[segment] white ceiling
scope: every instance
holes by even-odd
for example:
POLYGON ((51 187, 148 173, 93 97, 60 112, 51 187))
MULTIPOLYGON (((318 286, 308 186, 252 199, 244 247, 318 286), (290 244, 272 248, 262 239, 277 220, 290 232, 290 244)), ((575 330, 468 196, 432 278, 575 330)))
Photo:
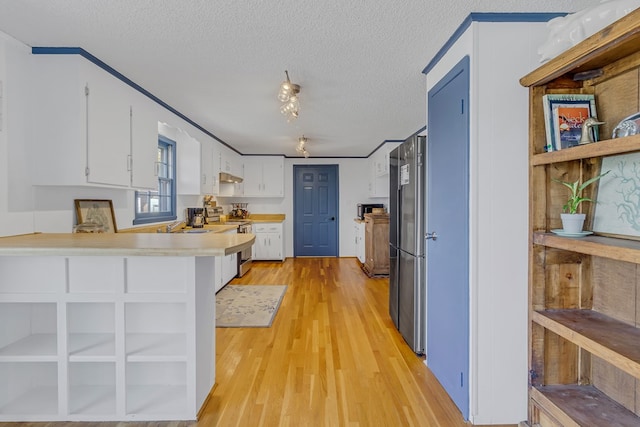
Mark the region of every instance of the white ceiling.
POLYGON ((333 156, 366 156, 385 140, 404 139, 425 126, 425 81, 422 70, 471 12, 544 12, 575 11, 597 4, 600 0, 445 0, 273 0, 0 0, 0 30, 31 46, 81 47, 191 119, 242 154, 282 154, 296 157, 295 142, 303 134, 309 139, 308 148, 312 157, 333 156), (276 97, 279 85, 285 78, 284 70, 288 70, 292 82, 302 85, 300 118, 289 124, 279 111, 280 104, 276 97))

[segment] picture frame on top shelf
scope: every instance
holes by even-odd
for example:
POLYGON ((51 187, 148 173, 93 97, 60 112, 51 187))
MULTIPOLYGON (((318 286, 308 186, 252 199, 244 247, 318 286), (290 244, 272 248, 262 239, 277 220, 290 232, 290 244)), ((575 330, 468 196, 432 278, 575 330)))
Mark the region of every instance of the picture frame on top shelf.
POLYGON ((600 235, 640 240, 640 185, 637 181, 637 172, 640 167, 640 152, 603 157, 601 171, 612 171, 601 178, 598 184, 597 199, 595 205, 593 224, 593 231, 600 235))
MULTIPOLYGON (((547 94, 542 97, 544 112, 546 139, 545 151, 556 151, 579 145, 584 121, 590 117, 597 117, 595 98, 594 94, 547 94)), ((598 140, 598 131, 596 126, 591 128, 593 142, 598 140)))
POLYGON ((76 199, 74 200, 77 217, 77 224, 96 224, 103 227, 102 232, 109 233, 116 233, 117 229, 112 200, 104 199, 76 199))

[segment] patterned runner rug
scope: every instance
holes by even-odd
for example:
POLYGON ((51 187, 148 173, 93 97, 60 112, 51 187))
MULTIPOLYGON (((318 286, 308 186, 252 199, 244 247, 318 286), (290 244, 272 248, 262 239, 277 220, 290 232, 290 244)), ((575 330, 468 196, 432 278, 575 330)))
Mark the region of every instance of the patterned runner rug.
POLYGON ((216 294, 216 327, 270 327, 281 302, 287 287, 286 285, 227 285, 216 294))

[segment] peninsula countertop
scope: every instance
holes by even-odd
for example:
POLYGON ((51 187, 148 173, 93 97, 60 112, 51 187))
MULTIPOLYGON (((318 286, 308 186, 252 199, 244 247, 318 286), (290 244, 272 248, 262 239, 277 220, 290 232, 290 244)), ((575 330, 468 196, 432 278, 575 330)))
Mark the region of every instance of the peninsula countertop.
POLYGON ((255 240, 255 234, 236 234, 214 233, 208 233, 55 233, 39 233, 24 235, 0 237, 0 255, 30 256, 51 255, 94 255, 159 256, 223 256, 238 252, 252 246, 255 240))

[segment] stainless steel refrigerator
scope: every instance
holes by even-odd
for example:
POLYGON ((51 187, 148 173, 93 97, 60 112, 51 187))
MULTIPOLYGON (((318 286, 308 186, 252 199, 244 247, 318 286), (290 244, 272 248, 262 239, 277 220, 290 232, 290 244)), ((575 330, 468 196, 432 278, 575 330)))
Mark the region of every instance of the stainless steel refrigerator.
POLYGON ((425 193, 425 160, 426 138, 422 136, 413 136, 390 152, 390 196, 389 201, 390 227, 390 266, 389 287, 390 291, 389 310, 393 322, 411 348, 418 354, 425 354, 425 320, 426 298, 424 226, 425 193))

